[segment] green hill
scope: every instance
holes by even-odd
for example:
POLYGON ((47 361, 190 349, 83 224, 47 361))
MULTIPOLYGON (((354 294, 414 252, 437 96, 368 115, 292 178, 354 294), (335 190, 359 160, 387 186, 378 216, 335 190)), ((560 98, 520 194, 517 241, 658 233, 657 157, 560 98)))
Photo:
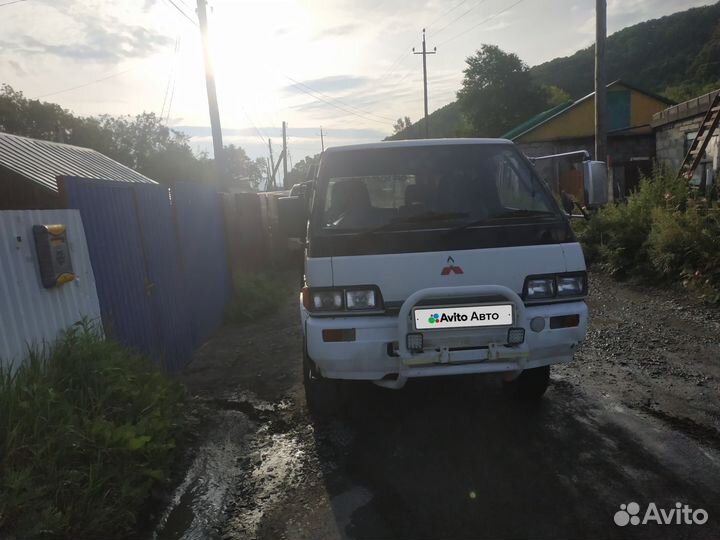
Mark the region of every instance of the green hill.
MULTIPOLYGON (((456 102, 452 102, 429 114, 430 128, 430 133, 431 137, 455 137, 461 135, 461 131, 465 123, 458 105, 456 102)), ((420 120, 414 123, 409 127, 392 136, 387 137, 386 140, 412 139, 425 138, 425 121, 423 117, 420 120)))
MULTIPOLYGON (((714 83, 720 79, 720 3, 710 6, 695 8, 631 26, 617 32, 608 38, 606 46, 607 75, 608 81, 619 79, 651 91, 662 93, 689 82, 698 85, 714 83)), ((558 58, 531 68, 531 72, 540 83, 557 85, 565 90, 575 99, 594 91, 594 45, 567 57, 558 58)))
MULTIPOLYGON (((709 91, 720 86, 720 2, 712 5, 692 9, 630 26, 609 36, 606 45, 607 81, 620 79, 644 89, 662 94, 676 101, 682 101, 709 91)), ((593 91, 594 65, 594 45, 566 57, 558 58, 531 68, 531 73, 540 84, 558 86, 577 99, 593 91)), ((451 137, 462 135, 466 128, 461 112, 455 103, 451 103, 430 114, 430 137, 451 137)), ((392 136, 387 139, 410 139, 424 137, 424 122, 420 120, 409 128, 392 136)))

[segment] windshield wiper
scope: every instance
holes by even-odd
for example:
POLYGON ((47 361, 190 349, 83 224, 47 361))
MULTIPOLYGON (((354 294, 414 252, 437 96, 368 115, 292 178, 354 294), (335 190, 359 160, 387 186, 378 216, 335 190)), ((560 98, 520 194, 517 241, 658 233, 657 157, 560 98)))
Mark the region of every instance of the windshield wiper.
POLYGON ((446 234, 452 234, 476 226, 485 224, 492 221, 522 217, 557 217, 556 213, 549 211, 518 209, 512 209, 480 219, 471 221, 458 226, 449 230, 446 234))
POLYGON ((400 225, 414 223, 418 223, 438 221, 456 218, 460 218, 468 216, 468 213, 462 212, 438 212, 431 211, 409 216, 405 218, 394 220, 377 227, 363 231, 361 235, 373 234, 379 232, 396 229, 395 228, 400 225))

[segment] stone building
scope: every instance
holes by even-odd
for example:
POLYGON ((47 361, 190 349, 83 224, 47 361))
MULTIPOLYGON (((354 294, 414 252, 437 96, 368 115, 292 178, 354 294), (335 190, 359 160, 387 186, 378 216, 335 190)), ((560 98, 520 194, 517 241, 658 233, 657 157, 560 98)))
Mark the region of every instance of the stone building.
MULTIPOLYGON (((650 173, 655 155, 655 137, 651 124, 653 115, 667 108, 672 101, 620 81, 615 81, 607 86, 608 171, 614 199, 622 198, 637 187, 641 175, 650 173)), ((592 158, 594 151, 594 92, 578 100, 565 103, 542 113, 511 130, 504 137, 513 140, 528 157, 535 157, 586 149, 592 158)), ((538 171, 555 193, 563 190, 571 194, 578 200, 583 200, 583 190, 580 157, 575 160, 561 159, 538 161, 536 165, 538 171)))
MULTIPOLYGON (((665 109, 653 115, 652 125, 655 130, 656 142, 656 158, 658 162, 672 172, 678 171, 714 98, 720 93, 720 89, 715 91, 665 109)), ((717 129, 708 145, 707 149, 699 166, 695 172, 692 182, 695 186, 700 186, 704 179, 709 187, 718 176, 720 147, 720 134, 717 129)))

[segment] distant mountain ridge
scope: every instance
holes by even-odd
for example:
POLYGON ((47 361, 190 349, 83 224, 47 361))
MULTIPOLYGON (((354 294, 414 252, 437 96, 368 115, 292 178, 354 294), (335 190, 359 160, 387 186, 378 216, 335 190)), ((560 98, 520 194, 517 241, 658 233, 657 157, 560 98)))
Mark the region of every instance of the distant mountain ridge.
MULTIPOLYGON (((619 79, 643 89, 661 94, 676 101, 681 101, 709 91, 720 85, 720 2, 712 5, 687 10, 627 27, 609 36, 606 44, 607 82, 619 79)), ((531 68, 532 75, 541 84, 558 86, 577 99, 592 92, 594 88, 594 44, 567 57, 557 58, 531 68)), ((466 134, 466 127, 459 107, 453 102, 433 112, 429 117, 430 137, 450 137, 466 134)), ((420 138, 424 136, 424 120, 420 121, 387 139, 420 138)))
MULTIPOLYGON (((616 32, 607 39, 606 48, 607 76, 608 81, 620 79, 650 91, 660 93, 689 81, 701 84, 716 82, 720 77, 720 2, 713 5, 696 8, 636 24, 616 32)), ((531 68, 531 72, 539 83, 556 85, 565 90, 576 99, 594 91, 594 44, 568 57, 558 58, 531 68)))

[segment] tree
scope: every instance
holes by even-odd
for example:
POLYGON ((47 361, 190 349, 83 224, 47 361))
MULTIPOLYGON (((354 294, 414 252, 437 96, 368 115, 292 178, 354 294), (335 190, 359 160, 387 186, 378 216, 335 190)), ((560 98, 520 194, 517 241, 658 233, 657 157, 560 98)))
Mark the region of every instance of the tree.
POLYGON ((396 134, 410 127, 412 124, 411 120, 409 116, 405 116, 397 119, 393 126, 393 134, 396 134))
POLYGON ((260 183, 263 178, 263 172, 265 168, 265 162, 264 158, 259 158, 255 160, 250 159, 244 149, 231 144, 224 147, 224 160, 231 180, 236 183, 243 181, 247 181, 250 187, 257 190, 260 183))
MULTIPOLYGON (((0 131, 18 135, 75 145, 93 149, 159 182, 166 183, 176 181, 214 181, 216 176, 214 162, 205 155, 195 156, 190 146, 188 136, 163 124, 161 119, 153 113, 143 113, 134 117, 126 116, 117 117, 106 115, 98 117, 79 117, 55 104, 28 99, 20 92, 5 84, 0 87, 0 131)), ((264 159, 251 160, 242 148, 231 145, 226 148, 230 178, 237 180, 246 178, 255 189, 260 184, 265 168, 264 159)))
POLYGON ((548 107, 552 108, 566 103, 571 100, 571 97, 566 91, 559 87, 554 85, 543 85, 543 90, 546 95, 546 102, 548 107))
POLYGON ((308 176, 319 163, 320 157, 320 153, 313 156, 307 156, 295 164, 291 171, 288 172, 289 184, 292 185, 304 182, 309 179, 308 176))
POLYGON ((478 52, 466 60, 467 66, 461 90, 457 94, 460 107, 468 122, 471 130, 475 136, 497 137, 546 108, 547 103, 545 92, 531 77, 528 66, 515 54, 503 52, 498 46, 484 44, 478 52))

